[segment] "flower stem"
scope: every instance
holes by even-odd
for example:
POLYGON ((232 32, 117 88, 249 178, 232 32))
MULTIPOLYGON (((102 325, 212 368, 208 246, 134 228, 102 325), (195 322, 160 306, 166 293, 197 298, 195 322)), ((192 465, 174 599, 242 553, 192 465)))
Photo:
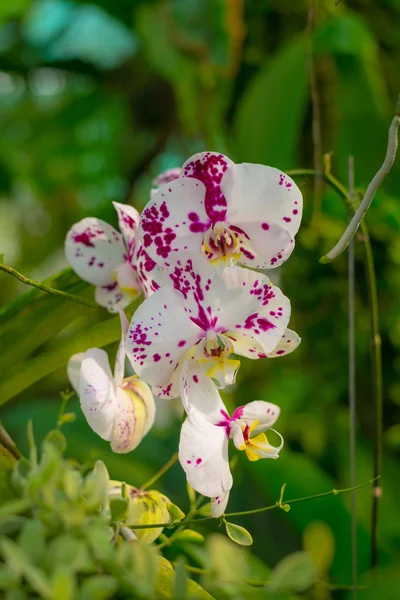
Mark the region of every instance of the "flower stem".
MULTIPOLYGON (((351 240, 348 249, 348 306, 349 362, 349 430, 350 434, 349 443, 350 465, 350 482, 351 486, 355 486, 356 470, 356 373, 355 350, 355 267, 354 240, 351 240)), ((356 494, 354 490, 351 494, 351 537, 353 599, 357 599, 357 584, 358 572, 356 502, 356 494)), ((354 156, 349 156, 348 164, 349 182, 349 195, 354 200, 354 156)))
POLYGON ((398 100, 396 113, 392 121, 389 129, 387 150, 384 162, 371 181, 367 189, 360 205, 344 233, 332 250, 328 254, 321 258, 322 263, 330 262, 339 256, 347 247, 350 241, 354 236, 357 230, 373 200, 375 193, 382 182, 391 169, 395 160, 398 143, 398 129, 400 125, 400 95, 398 100))
POLYGON ((25 284, 29 285, 50 294, 63 297, 67 300, 87 306, 94 308, 99 308, 99 305, 93 301, 74 295, 64 291, 53 288, 47 285, 28 278, 17 271, 11 267, 0 263, 0 270, 9 274, 13 276, 25 284))
POLYGON ((152 485, 160 478, 177 462, 178 458, 178 454, 179 453, 175 452, 168 461, 159 471, 155 473, 155 475, 148 480, 145 484, 141 486, 141 490, 144 490, 148 488, 152 485))
MULTIPOLYGON (((359 489, 375 482, 379 477, 378 477, 353 487, 341 489, 335 489, 325 492, 313 495, 285 501, 285 504, 292 504, 311 500, 333 495, 337 495, 359 489)), ((224 514, 223 517, 246 516, 251 514, 255 514, 279 508, 281 508, 280 502, 276 502, 275 504, 269 506, 251 510, 224 514)), ((191 519, 191 510, 187 517, 180 522, 173 525, 181 527, 187 524, 197 523, 214 519, 216 518, 211 516, 195 519, 191 519)), ((130 529, 141 529, 165 527, 171 527, 170 523, 161 523, 157 524, 150 524, 130 525, 130 529)))

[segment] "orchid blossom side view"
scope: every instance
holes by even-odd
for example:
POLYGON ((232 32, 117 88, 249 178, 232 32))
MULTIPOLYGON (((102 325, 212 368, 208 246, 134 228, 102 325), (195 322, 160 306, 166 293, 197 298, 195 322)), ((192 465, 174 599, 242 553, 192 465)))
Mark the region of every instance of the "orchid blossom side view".
POLYGON ((400 2, 327 2, 211 0, 113 2, 109 0, 21 0, 0 5, 0 600, 254 600, 397 600, 400 581, 398 496, 400 433, 399 189, 398 137, 400 126, 399 68, 400 60, 400 2))

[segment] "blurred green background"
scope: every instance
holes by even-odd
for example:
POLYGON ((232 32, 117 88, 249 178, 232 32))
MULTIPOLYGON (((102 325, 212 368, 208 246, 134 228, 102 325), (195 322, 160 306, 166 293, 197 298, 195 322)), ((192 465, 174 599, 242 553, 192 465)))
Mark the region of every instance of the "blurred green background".
MULTIPOLYGON (((69 226, 85 216, 96 216, 117 225, 111 200, 133 203, 140 211, 148 200, 152 178, 166 168, 180 166, 189 155, 206 149, 224 152, 234 160, 269 164, 284 170, 313 166, 312 113, 307 68, 307 27, 309 3, 305 0, 102 0, 87 2, 63 0, 18 0, 0 3, 0 248, 5 263, 40 281, 66 266, 62 245, 69 226)), ((304 339, 296 353, 277 361, 242 361, 236 388, 224 394, 231 407, 256 399, 270 400, 283 408, 278 427, 287 442, 279 460, 252 464, 240 455, 228 510, 246 510, 275 502, 285 481, 287 499, 349 486, 347 263, 344 255, 329 266, 317 261, 340 237, 348 218, 340 196, 324 185, 321 212, 315 204, 313 180, 297 178, 304 195, 304 218, 294 254, 280 270, 272 274, 292 301, 292 326, 304 339)), ((354 155, 356 188, 364 189, 384 159, 387 132, 400 88, 400 0, 320 0, 311 44, 321 113, 322 151, 332 153, 332 171, 346 183, 348 154, 354 155)), ((400 161, 399 157, 367 215, 377 271, 384 375, 384 442, 383 493, 380 526, 380 561, 388 587, 379 597, 388 599, 400 561, 399 465, 400 433, 400 269, 400 161)), ((289 552, 299 549, 314 527, 322 549, 334 535, 335 552, 329 576, 331 583, 351 584, 349 495, 296 505, 288 514, 279 511, 238 519, 255 536, 254 553, 271 566, 289 552), (322 520, 329 528, 315 527, 322 520)), ((24 365, 44 352, 62 347, 64 342, 110 317, 104 312, 33 293, 29 296, 36 316, 29 324, 15 303, 3 310, 0 379, 25 377, 24 365)), ((131 456, 112 455, 107 444, 95 436, 82 418, 76 398, 68 406, 79 415, 76 422, 66 427, 70 455, 85 463, 104 458, 112 477, 139 486, 177 449, 180 419, 177 403, 160 403, 156 427, 131 456)), ((357 419, 357 483, 371 478, 375 417, 371 375, 370 322, 363 242, 356 240, 357 419)), ((32 417, 38 439, 55 423, 61 391, 69 384, 62 366, 2 407, 0 418, 21 448, 25 448, 26 421, 32 417)), ((366 487, 357 493, 359 569, 362 574, 369 568, 370 491, 366 487)), ((161 482, 161 489, 185 510, 187 504, 184 475, 177 464, 161 482)), ((3 306, 28 290, 12 277, 0 272, 0 295, 3 306)), ((70 290, 92 297, 93 291, 73 278, 70 290)), ((324 587, 309 598, 347 597, 344 592, 328 592, 324 587)), ((375 597, 365 590, 363 599, 375 597)))

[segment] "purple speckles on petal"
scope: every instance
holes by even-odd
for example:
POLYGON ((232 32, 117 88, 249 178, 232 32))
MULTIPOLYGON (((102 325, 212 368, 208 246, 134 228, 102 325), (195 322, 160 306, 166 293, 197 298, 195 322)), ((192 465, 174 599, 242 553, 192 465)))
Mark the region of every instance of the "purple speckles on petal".
POLYGON ((205 204, 205 210, 213 223, 224 219, 226 214, 226 199, 222 193, 220 185, 222 177, 228 167, 228 162, 225 156, 221 154, 206 152, 201 157, 187 163, 184 167, 183 175, 186 177, 192 177, 199 180, 204 184, 206 189, 205 204))
POLYGON ((153 355, 153 358, 154 362, 157 362, 161 360, 161 356, 157 353, 153 355))
POLYGON ((269 224, 264 222, 261 226, 263 230, 268 231, 270 227, 269 224))
POLYGON ((198 383, 199 380, 197 375, 193 375, 193 381, 196 383, 198 383))
POLYGON ((178 347, 182 347, 186 344, 186 340, 182 340, 178 342, 178 347))
POLYGON ((200 465, 202 461, 202 458, 197 458, 196 463, 196 465, 200 465))

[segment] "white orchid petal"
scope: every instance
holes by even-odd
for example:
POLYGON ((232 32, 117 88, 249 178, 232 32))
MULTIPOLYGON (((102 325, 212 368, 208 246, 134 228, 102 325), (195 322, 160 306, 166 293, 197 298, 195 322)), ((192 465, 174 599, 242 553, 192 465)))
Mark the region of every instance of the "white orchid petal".
POLYGON ((116 202, 112 202, 117 212, 118 216, 119 227, 124 239, 126 247, 128 251, 128 258, 132 258, 137 238, 137 232, 140 216, 137 210, 133 207, 129 205, 116 202))
POLYGON ((86 218, 72 226, 66 236, 65 249, 66 258, 75 272, 84 280, 96 286, 107 286, 113 283, 112 271, 124 261, 125 249, 121 235, 109 224, 96 218, 86 218))
POLYGON ((115 417, 110 441, 112 450, 117 453, 126 453, 135 449, 143 439, 147 416, 146 406, 143 401, 124 389, 118 387, 116 393, 116 398, 115 417))
POLYGON ((292 352, 300 345, 301 339, 299 335, 295 332, 287 328, 280 341, 271 353, 268 354, 268 358, 273 358, 281 356, 288 354, 292 352))
POLYGON ((236 448, 241 451, 245 449, 245 442, 242 429, 241 428, 239 424, 232 423, 231 428, 230 436, 236 448))
POLYGON ((101 437, 110 442, 114 421, 116 396, 114 383, 106 351, 95 348, 87 351, 83 356, 80 374, 79 396, 82 410, 90 427, 101 437))
POLYGON ((115 385, 120 386, 124 378, 126 353, 125 348, 125 338, 129 327, 129 323, 125 314, 123 310, 120 310, 119 313, 121 324, 121 339, 118 348, 116 356, 114 371, 114 377, 115 385))
POLYGON ((277 420, 280 414, 280 408, 276 405, 265 401, 257 400, 237 408, 232 415, 232 419, 244 422, 245 423, 250 426, 256 421, 259 423, 253 433, 264 431, 272 427, 277 420))
POLYGON ((183 166, 181 172, 182 177, 194 178, 205 186, 206 191, 205 196, 205 211, 213 223, 224 220, 226 212, 226 201, 221 186, 221 182, 227 171, 234 166, 234 163, 227 157, 222 154, 214 152, 203 152, 194 155, 187 160, 183 166))
POLYGON ((123 292, 116 281, 110 285, 106 286, 99 286, 95 288, 95 299, 98 304, 112 313, 116 313, 120 310, 128 306, 137 298, 137 293, 134 289, 132 292, 123 292))
POLYGON ((225 513, 226 507, 228 503, 230 493, 229 491, 217 497, 211 499, 211 513, 214 518, 219 518, 225 513))
POLYGON ((170 168, 160 173, 152 182, 152 186, 155 188, 161 187, 163 185, 172 181, 180 176, 181 168, 179 167, 173 167, 175 168, 170 168))
MULTIPOLYGON (((221 309, 217 325, 227 331, 233 341, 236 332, 253 338, 261 347, 265 355, 276 347, 284 333, 290 317, 290 303, 278 287, 273 285, 265 275, 238 267, 232 267, 225 270, 221 276, 213 278, 212 291, 219 299, 221 309)), ((234 350, 240 354, 240 344, 234 350)), ((245 352, 245 356, 249 356, 248 347, 245 352)), ((261 356, 254 356, 254 358, 261 358, 261 356)))
POLYGON ((282 226, 275 223, 258 223, 243 223, 241 228, 231 225, 231 229, 237 234, 238 248, 241 253, 239 260, 241 264, 254 268, 271 269, 281 265, 289 256, 294 248, 294 241, 289 231, 282 226))
POLYGON ((199 338, 200 330, 189 318, 185 312, 182 295, 168 287, 164 287, 145 300, 137 310, 132 319, 126 339, 127 355, 134 369, 144 381, 156 386, 168 386, 175 369, 183 356, 196 342, 199 338))
POLYGON ((132 263, 145 295, 147 297, 169 282, 166 272, 153 261, 145 251, 142 243, 138 240, 136 245, 135 252, 132 263))
POLYGON ((198 363, 196 359, 189 359, 184 362, 180 374, 180 392, 182 403, 186 412, 190 416, 196 412, 200 413, 208 420, 214 424, 218 423, 226 418, 227 414, 227 410, 213 381, 205 373, 203 366, 198 363))
POLYGON ((145 425, 143 435, 146 435, 153 425, 155 420, 156 408, 154 398, 149 386, 137 376, 135 375, 125 379, 121 387, 132 395, 136 400, 141 400, 145 407, 146 411, 145 425))
POLYGON ((300 225, 302 213, 302 195, 300 189, 290 177, 276 168, 257 164, 244 163, 231 166, 224 175, 221 182, 221 189, 227 200, 227 212, 226 219, 230 223, 244 228, 247 223, 259 223, 260 230, 268 233, 267 225, 274 223, 286 229, 293 238, 297 232, 300 225))
POLYGON ((186 474, 188 482, 199 493, 213 498, 224 494, 232 488, 232 476, 229 468, 228 453, 228 438, 224 428, 212 424, 200 413, 196 412, 186 419, 182 426, 179 448, 179 460, 186 474))
POLYGON ((83 358, 84 354, 83 352, 72 355, 69 361, 67 367, 67 372, 68 378, 75 392, 79 395, 80 379, 80 371, 83 358))
POLYGON ((153 194, 151 199, 142 212, 139 229, 139 235, 145 250, 152 259, 161 266, 174 264, 182 252, 186 252, 190 247, 200 253, 203 232, 209 228, 209 220, 204 209, 205 188, 201 182, 188 178, 179 178, 170 182, 167 186, 163 186, 153 194))

